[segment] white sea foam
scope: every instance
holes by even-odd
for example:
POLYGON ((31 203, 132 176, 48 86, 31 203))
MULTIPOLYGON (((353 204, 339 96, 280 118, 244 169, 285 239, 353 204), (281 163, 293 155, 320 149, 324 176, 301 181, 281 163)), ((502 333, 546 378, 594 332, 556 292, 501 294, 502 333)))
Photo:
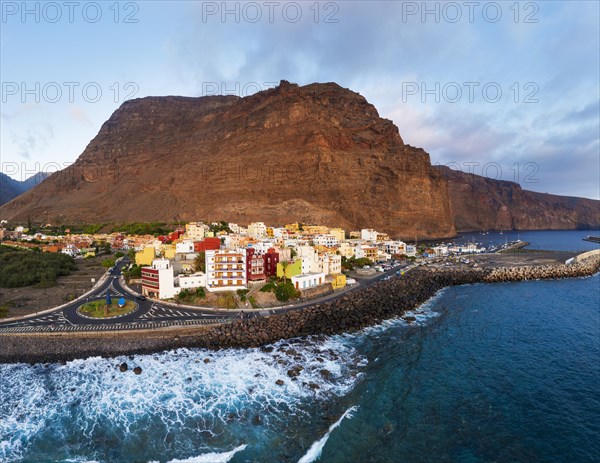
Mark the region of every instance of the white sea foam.
POLYGON ((334 429, 338 427, 345 418, 352 418, 352 413, 356 411, 358 407, 354 406, 346 410, 342 416, 333 424, 329 428, 327 433, 320 439, 312 444, 308 451, 306 453, 297 463, 310 463, 314 462, 319 459, 323 449, 331 434, 334 429))
POLYGON ((414 326, 426 326, 432 319, 440 316, 440 312, 435 310, 438 305, 441 298, 448 288, 442 288, 433 296, 421 305, 412 310, 408 310, 404 314, 383 321, 375 325, 367 327, 355 333, 346 334, 341 336, 348 340, 356 339, 356 337, 369 336, 373 336, 377 337, 390 329, 401 327, 414 326), (407 321, 404 317, 412 317, 416 320, 407 321))
POLYGON ((216 453, 208 453, 186 459, 175 459, 170 461, 169 463, 226 463, 230 461, 234 456, 237 453, 244 450, 248 446, 244 444, 239 446, 228 452, 216 453))
MULTIPOLYGON (((305 420, 314 401, 324 401, 347 394, 355 385, 367 361, 344 339, 320 338, 282 341, 272 345, 272 353, 259 349, 212 351, 198 349, 183 349, 156 354, 112 359, 94 358, 69 362, 65 365, 0 365, 0 388, 10 394, 0 394, 0 461, 12 462, 38 455, 35 444, 55 440, 59 452, 65 441, 82 442, 82 448, 71 448, 70 452, 101 460, 103 453, 94 454, 84 443, 93 440, 100 434, 119 441, 127 441, 152 429, 157 456, 162 453, 158 445, 173 438, 174 432, 179 439, 199 433, 230 441, 240 436, 232 435, 231 423, 246 426, 257 415, 263 425, 275 430, 288 422, 290 415, 305 420), (302 367, 298 378, 290 378, 287 371, 298 366, 302 367), (126 361, 130 369, 124 373, 119 372, 117 366, 126 361), (135 375, 131 370, 135 366, 143 367, 142 375, 135 375), (276 384, 277 379, 284 381, 282 386, 276 384)), ((65 452, 62 458, 74 458, 65 452)), ((148 460, 156 459, 150 451, 148 460)))

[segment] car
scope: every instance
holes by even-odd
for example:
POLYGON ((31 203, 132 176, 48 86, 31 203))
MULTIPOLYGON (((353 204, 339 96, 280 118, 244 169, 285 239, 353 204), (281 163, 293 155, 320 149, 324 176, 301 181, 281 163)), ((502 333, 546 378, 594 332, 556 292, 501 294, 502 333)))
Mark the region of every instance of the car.
POLYGON ((143 301, 147 300, 146 296, 140 295, 139 295, 135 297, 136 300, 143 301))

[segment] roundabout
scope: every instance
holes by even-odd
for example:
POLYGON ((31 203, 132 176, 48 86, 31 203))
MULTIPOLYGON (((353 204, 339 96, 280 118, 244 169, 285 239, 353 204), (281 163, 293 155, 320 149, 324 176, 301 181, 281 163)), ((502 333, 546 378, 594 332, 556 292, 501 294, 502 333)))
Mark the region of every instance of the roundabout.
POLYGON ((76 310, 76 312, 80 317, 97 320, 107 320, 122 317, 130 314, 134 312, 139 308, 138 304, 130 300, 122 300, 111 302, 108 305, 106 300, 98 299, 81 305, 76 310))

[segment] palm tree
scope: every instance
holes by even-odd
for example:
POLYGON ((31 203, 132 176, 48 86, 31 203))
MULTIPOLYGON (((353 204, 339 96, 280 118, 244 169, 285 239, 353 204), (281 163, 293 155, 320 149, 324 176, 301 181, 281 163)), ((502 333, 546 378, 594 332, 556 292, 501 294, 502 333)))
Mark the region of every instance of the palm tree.
POLYGON ((286 284, 286 271, 289 264, 289 262, 287 261, 282 261, 281 263, 283 271, 283 276, 284 284, 286 284))

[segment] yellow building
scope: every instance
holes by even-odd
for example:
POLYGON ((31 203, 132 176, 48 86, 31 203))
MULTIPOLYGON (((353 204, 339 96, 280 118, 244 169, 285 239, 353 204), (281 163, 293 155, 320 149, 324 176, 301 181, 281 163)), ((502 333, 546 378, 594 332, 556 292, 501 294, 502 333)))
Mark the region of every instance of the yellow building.
POLYGON ((156 258, 155 248, 152 246, 147 246, 140 251, 136 252, 135 257, 135 263, 139 266, 148 266, 152 265, 152 261, 156 258))
MULTIPOLYGON (((288 263, 285 269, 285 274, 286 278, 290 278, 294 276, 302 274, 302 263, 301 259, 298 259, 292 263, 288 263)), ((284 269, 281 261, 277 265, 277 278, 283 278, 284 274, 284 269)))
POLYGON ((357 238, 361 238, 361 232, 359 231, 350 231, 349 233, 350 239, 357 238))
POLYGON ((355 249, 353 245, 348 242, 341 242, 339 246, 337 251, 344 257, 347 258, 351 258, 355 253, 355 249))
POLYGON ((272 238, 274 237, 274 234, 273 227, 267 227, 266 230, 267 237, 272 238))
POLYGON ((285 224, 285 228, 290 232, 295 233, 299 231, 299 225, 296 221, 296 223, 289 224, 285 224))
POLYGON ((321 234, 326 234, 329 232, 329 228, 325 226, 315 225, 304 225, 303 228, 303 234, 314 234, 312 235, 321 234))
POLYGON ((334 290, 344 288, 346 285, 346 275, 339 273, 338 274, 334 274, 330 275, 333 279, 331 283, 334 290))
POLYGON ((339 243, 345 240, 345 230, 340 228, 330 228, 329 231, 329 233, 335 236, 339 243))
POLYGON ((385 233, 380 233, 378 232, 376 236, 376 241, 380 242, 382 241, 386 241, 390 240, 389 235, 385 233))
POLYGON ((173 260, 174 258, 175 260, 176 249, 176 245, 174 244, 162 244, 160 247, 160 251, 164 258, 173 260))

